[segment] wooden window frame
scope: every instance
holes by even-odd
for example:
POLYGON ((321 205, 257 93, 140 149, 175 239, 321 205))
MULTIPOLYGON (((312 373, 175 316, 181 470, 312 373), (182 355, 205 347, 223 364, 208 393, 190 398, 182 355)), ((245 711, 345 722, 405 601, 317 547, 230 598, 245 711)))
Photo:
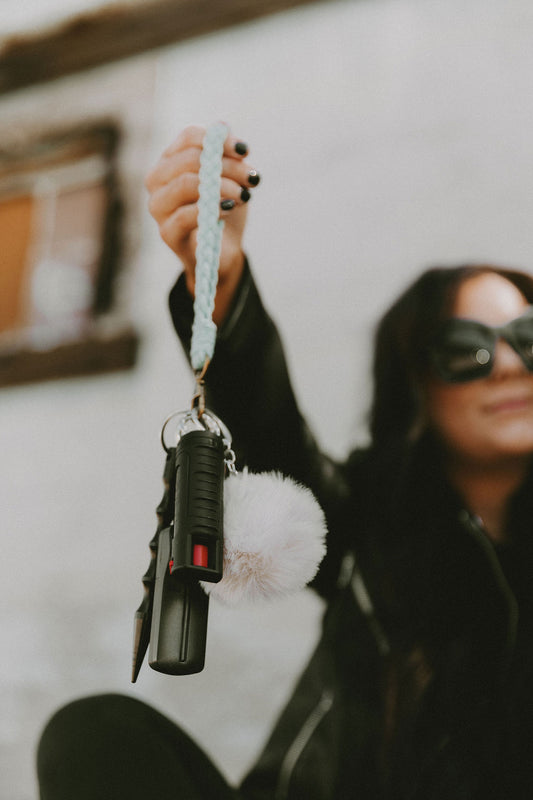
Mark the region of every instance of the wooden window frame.
POLYGON ((79 71, 142 53, 146 51, 240 24, 294 7, 313 3, 319 0, 148 0, 143 3, 113 7, 79 15, 56 28, 33 35, 10 36, 0 49, 0 95, 19 89, 61 77, 79 71))
POLYGON ((105 165, 100 184, 105 193, 105 204, 91 303, 87 325, 80 334, 55 342, 52 346, 36 347, 28 341, 23 328, 14 327, 14 343, 0 346, 0 386, 106 372, 130 368, 135 364, 138 345, 138 335, 127 321, 113 317, 115 302, 115 281, 121 269, 122 226, 122 200, 115 162, 115 157, 122 133, 114 120, 101 119, 88 125, 75 126, 38 135, 35 140, 28 141, 19 149, 0 149, 0 174, 2 181, 2 197, 25 197, 31 190, 32 181, 44 170, 64 167, 75 170, 77 163, 84 164, 94 156, 100 157, 105 165))

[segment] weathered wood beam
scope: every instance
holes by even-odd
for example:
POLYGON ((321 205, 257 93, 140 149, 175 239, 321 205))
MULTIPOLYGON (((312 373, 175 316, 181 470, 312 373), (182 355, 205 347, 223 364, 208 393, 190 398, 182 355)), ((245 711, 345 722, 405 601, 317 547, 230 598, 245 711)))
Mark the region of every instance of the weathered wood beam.
POLYGON ((318 0, 154 0, 142 4, 117 6, 95 12, 82 14, 64 24, 36 35, 13 36, 5 42, 0 52, 0 95, 9 92, 99 65, 142 53, 142 52, 239 24, 293 7, 308 4, 318 0))

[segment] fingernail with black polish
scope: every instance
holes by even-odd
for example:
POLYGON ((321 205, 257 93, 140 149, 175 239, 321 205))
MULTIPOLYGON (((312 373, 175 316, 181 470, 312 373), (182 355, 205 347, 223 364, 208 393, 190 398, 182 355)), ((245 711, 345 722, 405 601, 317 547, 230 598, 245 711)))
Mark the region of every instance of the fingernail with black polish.
POLYGON ((244 188, 243 188, 240 195, 240 198, 243 203, 247 203, 251 197, 251 194, 248 189, 244 188))
POLYGON ((234 147, 235 150, 237 154, 243 156, 247 154, 248 152, 248 147, 246 143, 242 142, 237 142, 234 147))
POLYGON ((221 201, 220 206, 223 211, 227 211, 232 210, 235 206, 235 201, 231 199, 226 199, 226 200, 221 201))
POLYGON ((258 185, 260 181, 260 177, 259 173, 255 170, 252 170, 248 175, 248 183, 252 186, 256 186, 258 185))

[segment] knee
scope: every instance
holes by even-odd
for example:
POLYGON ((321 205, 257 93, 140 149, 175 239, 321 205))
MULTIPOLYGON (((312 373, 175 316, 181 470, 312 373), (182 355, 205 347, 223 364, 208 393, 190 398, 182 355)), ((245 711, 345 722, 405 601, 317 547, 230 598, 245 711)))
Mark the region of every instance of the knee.
POLYGON ((124 726, 131 715, 131 710, 142 703, 125 695, 115 694, 103 694, 78 699, 67 704, 54 713, 47 723, 43 731, 40 742, 40 746, 48 745, 52 743, 56 746, 75 747, 82 739, 85 744, 92 738, 101 739, 104 734, 108 736, 110 731, 124 726))
POLYGON ((76 700, 59 709, 48 721, 41 735, 37 750, 37 770, 40 784, 45 785, 56 777, 59 771, 64 775, 72 774, 74 780, 76 775, 83 775, 91 766, 120 756, 119 751, 126 731, 130 729, 133 719, 143 712, 144 704, 128 696, 117 694, 104 694, 76 700))

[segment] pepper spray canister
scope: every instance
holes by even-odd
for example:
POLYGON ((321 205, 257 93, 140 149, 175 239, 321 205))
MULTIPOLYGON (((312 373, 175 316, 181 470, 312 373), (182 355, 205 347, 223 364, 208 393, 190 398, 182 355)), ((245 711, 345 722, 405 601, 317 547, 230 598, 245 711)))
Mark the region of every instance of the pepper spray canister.
POLYGON ((218 582, 222 577, 223 545, 223 491, 225 472, 225 444, 219 435, 209 430, 194 430, 183 435, 178 442, 176 454, 175 507, 173 524, 161 531, 158 547, 149 656, 149 664, 155 670, 169 674, 189 674, 201 671, 204 667, 209 599, 199 581, 218 582))

